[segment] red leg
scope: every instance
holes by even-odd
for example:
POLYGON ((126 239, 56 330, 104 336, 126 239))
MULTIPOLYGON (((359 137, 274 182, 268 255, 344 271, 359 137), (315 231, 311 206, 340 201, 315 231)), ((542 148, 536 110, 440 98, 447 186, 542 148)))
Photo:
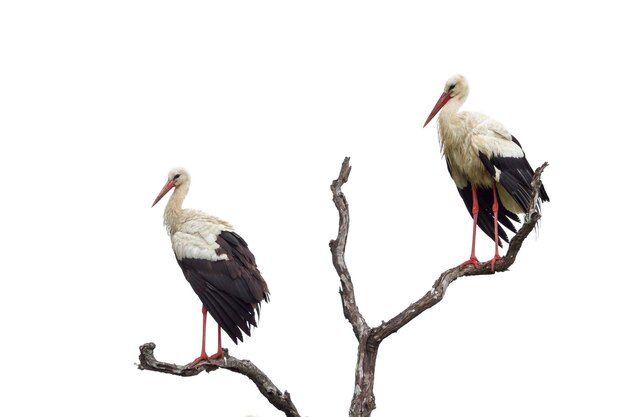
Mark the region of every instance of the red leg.
POLYGON ((495 252, 494 257, 491 261, 491 266, 492 272, 495 268, 495 262, 502 258, 499 254, 498 235, 498 212, 499 208, 498 201, 496 184, 495 179, 492 186, 493 190, 493 206, 492 206, 494 221, 494 230, 495 252))
POLYGON ((206 345, 206 327, 207 309, 203 304, 202 311, 203 316, 202 339, 202 345, 201 352, 200 356, 193 361, 191 365, 193 366, 199 363, 200 361, 205 360, 209 361, 213 359, 217 359, 223 357, 223 352, 221 342, 221 329, 218 325, 218 351, 214 354, 210 356, 207 355, 205 347, 206 345))
POLYGON ((206 324, 207 310, 205 306, 203 304, 202 309, 203 318, 202 331, 202 344, 201 353, 199 357, 195 359, 192 363, 192 366, 198 364, 201 360, 205 360, 209 357, 207 356, 205 347, 206 345, 206 324))
POLYGON ((218 346, 216 354, 212 355, 212 358, 219 358, 223 357, 222 343, 221 340, 221 328, 218 324, 217 328, 218 332, 218 346))
POLYGON ((479 265, 479 262, 475 255, 475 248, 476 234, 477 220, 479 211, 479 207, 477 197, 476 189, 474 184, 471 184, 472 196, 473 201, 472 208, 473 222, 472 245, 471 254, 469 260, 464 262, 459 266, 465 266, 470 264, 475 266, 479 265))
POLYGON ((214 359, 218 359, 223 357, 224 355, 222 348, 221 339, 221 329, 219 325, 217 326, 218 334, 218 345, 217 352, 214 354, 206 358, 209 361, 214 359))

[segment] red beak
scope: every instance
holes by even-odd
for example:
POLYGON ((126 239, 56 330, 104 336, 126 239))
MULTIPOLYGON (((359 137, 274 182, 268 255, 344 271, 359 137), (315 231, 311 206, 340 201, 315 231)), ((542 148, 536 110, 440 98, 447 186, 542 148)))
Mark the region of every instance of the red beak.
POLYGON ((173 180, 168 180, 168 181, 162 189, 159 194, 156 198, 151 207, 154 207, 160 200, 164 196, 173 188, 175 187, 175 184, 173 180))
POLYGON ((423 126, 424 127, 428 124, 450 99, 451 97, 448 92, 444 92, 440 97, 439 99, 435 105, 423 126))

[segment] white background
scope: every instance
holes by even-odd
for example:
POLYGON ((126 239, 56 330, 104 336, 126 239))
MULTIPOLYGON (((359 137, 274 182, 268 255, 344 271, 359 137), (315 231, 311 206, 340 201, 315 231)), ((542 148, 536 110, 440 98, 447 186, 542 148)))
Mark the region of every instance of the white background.
MULTIPOLYGON (((184 364, 199 355, 201 305, 178 268, 162 223, 163 204, 149 208, 172 166, 185 166, 194 178, 186 204, 230 221, 249 244, 272 291, 272 301, 263 307, 259 328, 241 345, 224 342, 234 356, 253 360, 282 389, 287 389, 303 416, 346 416, 353 389, 356 342, 342 311, 327 242, 336 235, 337 215, 328 189, 346 155, 354 168, 345 189, 352 215, 347 257, 361 309, 371 326, 381 323, 423 295, 442 271, 468 258, 472 223, 440 156, 435 124, 421 128, 450 74, 463 73, 472 88, 464 109, 482 111, 501 121, 520 140, 533 167, 549 160, 543 179, 550 196, 538 234, 530 237, 509 273, 461 279, 451 286, 444 300, 385 341, 379 350, 375 415, 485 416, 625 415, 625 376, 623 239, 624 39, 623 13, 605 1, 552 5, 548 2, 462 2, 282 1, 178 2, 128 1, 3 2, 0 8, 0 103, 1 235, 0 288, 2 416, 108 416, 113 415, 280 416, 245 378, 222 370, 188 379, 136 369, 138 346, 153 340, 157 359, 184 364)), ((477 256, 486 261, 492 254, 491 240, 479 233, 477 256)), ((209 322, 209 350, 214 349, 214 322, 209 322)))

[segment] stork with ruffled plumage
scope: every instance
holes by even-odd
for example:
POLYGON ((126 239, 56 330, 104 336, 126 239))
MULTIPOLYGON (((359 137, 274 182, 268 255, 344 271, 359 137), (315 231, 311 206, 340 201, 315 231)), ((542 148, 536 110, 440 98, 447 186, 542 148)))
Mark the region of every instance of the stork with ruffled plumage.
POLYGON ((169 234, 176 259, 185 277, 202 302, 203 325, 201 355, 191 363, 196 364, 202 360, 210 360, 223 357, 221 338, 221 328, 225 331, 235 344, 243 340, 243 334, 250 336, 252 327, 256 327, 262 301, 269 302, 269 293, 268 286, 258 270, 255 259, 243 238, 237 234, 229 223, 194 209, 182 209, 182 203, 188 192, 190 184, 190 177, 187 171, 181 168, 174 168, 168 175, 168 180, 154 201, 153 206, 172 189, 174 190, 165 208, 164 215, 164 223, 169 234), (218 341, 217 352, 209 357, 206 352, 206 325, 207 311, 218 324, 218 341))
MULTIPOLYGON (((467 81, 462 75, 454 75, 446 82, 443 92, 424 124, 424 128, 439 112, 438 123, 439 139, 448 170, 468 210, 473 218, 472 249, 469 259, 460 265, 479 264, 475 254, 476 225, 495 241, 495 253, 490 262, 493 269, 497 260, 501 258, 497 248, 502 245, 502 241, 510 242, 503 226, 515 233, 516 229, 512 221, 519 222, 518 213, 529 213, 532 192, 531 181, 534 173, 518 140, 499 122, 483 114, 475 112, 458 111, 468 97, 469 89, 467 81)), ((542 184, 541 185, 538 204, 550 200, 542 184)))

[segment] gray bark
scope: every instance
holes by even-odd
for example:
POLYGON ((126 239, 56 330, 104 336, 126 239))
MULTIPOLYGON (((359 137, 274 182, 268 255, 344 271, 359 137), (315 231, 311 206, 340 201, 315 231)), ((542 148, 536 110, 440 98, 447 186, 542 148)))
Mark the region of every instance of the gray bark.
MULTIPOLYGON (((476 266, 470 265, 453 267, 443 272, 426 293, 395 316, 376 327, 370 327, 359 310, 355 295, 353 283, 345 261, 345 253, 349 228, 349 213, 348 204, 341 188, 347 182, 351 169, 349 163, 350 159, 345 157, 337 179, 332 182, 331 187, 334 202, 339 215, 338 237, 329 243, 333 264, 339 277, 341 288, 340 293, 344 316, 349 322, 358 342, 357 363, 355 370, 355 387, 349 411, 349 417, 369 417, 376 406, 374 392, 375 369, 378 350, 383 340, 397 331, 416 317, 442 300, 450 284, 461 277, 477 275, 487 275, 506 271, 514 262, 523 242, 534 228, 541 217, 539 211, 535 209, 541 182, 541 174, 548 164, 546 163, 536 170, 532 181, 533 193, 533 209, 526 215, 523 226, 511 240, 506 255, 497 261, 493 271, 490 262, 476 266)), ((204 371, 208 372, 223 369, 242 374, 249 378, 274 407, 283 412, 288 417, 300 417, 300 416, 287 391, 281 392, 268 377, 250 361, 238 359, 229 355, 226 349, 224 358, 208 361, 203 361, 193 366, 189 364, 183 366, 157 361, 154 356, 155 343, 146 343, 140 347, 139 369, 161 372, 179 376, 194 376, 204 371)))
POLYGON ((548 164, 546 163, 536 170, 531 184, 533 188, 532 209, 526 216, 524 223, 516 235, 512 238, 506 255, 497 261, 493 271, 490 262, 476 266, 470 265, 453 267, 442 273, 430 289, 418 300, 412 303, 397 315, 374 328, 370 328, 358 308, 351 277, 345 262, 345 252, 349 227, 349 216, 348 203, 340 187, 347 182, 351 169, 347 156, 342 165, 338 178, 332 182, 331 187, 334 202, 339 213, 338 237, 330 242, 332 260, 341 283, 340 293, 345 317, 350 323, 359 344, 355 372, 355 386, 349 412, 349 417, 369 417, 376 406, 374 392, 374 382, 377 353, 381 342, 387 337, 396 332, 416 317, 442 300, 449 285, 457 279, 465 276, 494 274, 505 271, 513 264, 524 240, 534 228, 541 216, 537 208, 538 194, 541 183, 541 174, 548 164))

